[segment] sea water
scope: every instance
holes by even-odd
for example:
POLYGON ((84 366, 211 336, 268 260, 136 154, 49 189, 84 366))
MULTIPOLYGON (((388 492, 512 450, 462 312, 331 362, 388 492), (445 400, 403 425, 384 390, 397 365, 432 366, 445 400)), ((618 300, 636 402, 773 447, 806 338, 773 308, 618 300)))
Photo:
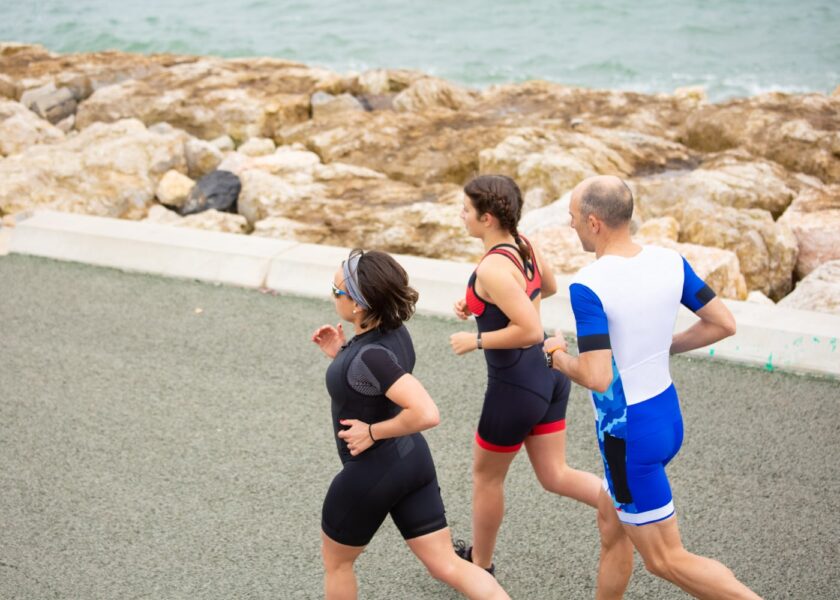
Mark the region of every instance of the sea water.
POLYGON ((830 93, 840 82, 840 0, 609 0, 513 0, 501 3, 482 0, 201 0, 0 0, 0 40, 39 43, 59 53, 114 49, 143 53, 168 52, 232 57, 267 56, 286 58, 343 72, 382 67, 416 69, 474 87, 542 78, 571 85, 650 92, 670 92, 681 86, 703 85, 712 101, 773 91, 830 93))

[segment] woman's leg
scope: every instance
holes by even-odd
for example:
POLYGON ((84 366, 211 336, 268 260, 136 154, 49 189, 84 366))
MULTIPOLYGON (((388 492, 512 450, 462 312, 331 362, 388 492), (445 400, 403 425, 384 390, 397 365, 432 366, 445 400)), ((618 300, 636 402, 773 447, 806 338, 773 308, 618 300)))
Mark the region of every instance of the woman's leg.
POLYGON ((322 530, 322 555, 325 572, 325 600, 355 600, 357 596, 357 585, 353 567, 355 560, 364 550, 366 546, 350 546, 338 543, 330 538, 322 530))
POLYGON ((412 551, 423 563, 431 575, 437 579, 449 585, 468 598, 475 599, 501 600, 509 598, 493 576, 474 564, 461 559, 455 554, 451 541, 451 534, 448 527, 435 532, 407 540, 406 541, 412 551))
POLYGON ((517 452, 496 452, 484 449, 474 442, 473 481, 473 539, 472 562, 484 568, 490 568, 497 537, 504 514, 504 479, 517 452))
POLYGON ((537 477, 544 489, 560 495, 569 497, 596 508, 601 487, 601 481, 598 477, 591 473, 574 469, 568 466, 565 459, 565 430, 545 434, 528 436, 524 442, 529 458, 537 477))

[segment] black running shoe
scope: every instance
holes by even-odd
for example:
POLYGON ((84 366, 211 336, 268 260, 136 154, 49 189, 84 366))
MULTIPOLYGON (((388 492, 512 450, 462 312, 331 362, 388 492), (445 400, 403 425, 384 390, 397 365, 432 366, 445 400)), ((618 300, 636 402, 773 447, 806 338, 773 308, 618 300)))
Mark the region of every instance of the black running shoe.
MULTIPOLYGON (((472 563, 472 545, 468 546, 464 540, 459 539, 453 541, 453 546, 456 554, 461 558, 472 563)), ((483 569, 491 575, 495 577, 495 566, 493 562, 490 567, 483 569)))

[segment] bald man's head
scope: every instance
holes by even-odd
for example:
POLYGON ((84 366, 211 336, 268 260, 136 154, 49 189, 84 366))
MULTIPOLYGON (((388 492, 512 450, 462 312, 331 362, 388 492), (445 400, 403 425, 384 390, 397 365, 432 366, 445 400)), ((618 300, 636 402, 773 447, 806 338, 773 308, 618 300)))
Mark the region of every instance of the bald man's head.
POLYGON ((592 213, 612 230, 627 224, 631 220, 633 212, 633 196, 628 186, 620 178, 613 176, 595 176, 587 179, 577 185, 572 195, 579 201, 581 218, 585 219, 592 213))

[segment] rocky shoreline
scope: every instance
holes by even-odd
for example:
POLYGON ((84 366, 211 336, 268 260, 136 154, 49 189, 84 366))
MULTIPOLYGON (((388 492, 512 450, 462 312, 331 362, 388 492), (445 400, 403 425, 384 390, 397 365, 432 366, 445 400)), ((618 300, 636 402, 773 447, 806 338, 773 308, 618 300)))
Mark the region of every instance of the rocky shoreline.
POLYGON ((42 207, 65 211, 344 246, 364 245, 407 254, 472 261, 482 249, 464 233, 460 220, 461 186, 474 174, 493 172, 514 176, 526 195, 526 210, 521 230, 539 242, 556 272, 571 273, 590 260, 568 226, 568 191, 583 178, 596 173, 621 175, 633 187, 637 200, 635 224, 639 241, 678 248, 721 295, 840 314, 840 86, 832 95, 775 93, 711 105, 700 88, 682 89, 670 95, 584 89, 537 81, 472 90, 415 71, 381 70, 344 74, 273 58, 238 59, 111 52, 59 55, 38 46, 0 42, 0 217, 42 207))

